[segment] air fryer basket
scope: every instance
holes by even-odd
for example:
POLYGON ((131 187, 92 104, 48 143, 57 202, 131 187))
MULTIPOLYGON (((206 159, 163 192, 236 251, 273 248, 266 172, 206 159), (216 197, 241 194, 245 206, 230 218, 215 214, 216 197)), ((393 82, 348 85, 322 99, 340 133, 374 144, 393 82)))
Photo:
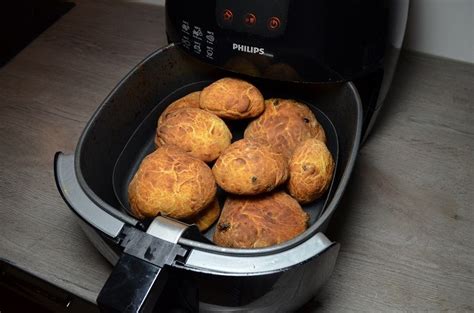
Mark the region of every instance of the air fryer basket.
MULTIPOLYGON (((165 108, 174 101, 192 92, 200 90, 212 83, 211 81, 202 81, 189 84, 179 88, 160 101, 141 123, 132 135, 117 159, 113 172, 112 184, 116 197, 125 213, 131 214, 130 207, 128 200, 128 186, 137 170, 144 157, 156 149, 154 141, 156 133, 156 126, 158 118, 165 108)), ((327 141, 327 146, 335 161, 337 170, 338 148, 338 143, 336 131, 331 122, 324 113, 308 102, 308 105, 314 113, 319 122, 325 130, 327 141)), ((309 223, 313 224, 321 214, 329 199, 334 185, 332 183, 329 190, 319 199, 303 206, 303 209, 309 214, 310 218, 309 223)), ((239 121, 226 121, 233 135, 232 141, 234 142, 242 138, 245 129, 250 120, 241 120, 239 121)), ((225 198, 225 194, 219 187, 217 194, 221 207, 224 205, 225 198)), ((276 97, 279 93, 273 90, 266 90, 258 86, 264 95, 276 97)), ((210 240, 215 230, 215 225, 205 232, 205 236, 210 240)))
MULTIPOLYGON (((362 107, 357 92, 351 83, 322 85, 287 83, 244 77, 266 92, 266 96, 294 98, 305 102, 320 110, 334 126, 337 132, 338 151, 337 168, 324 210, 305 233, 283 244, 261 249, 233 249, 220 247, 201 241, 192 229, 180 230, 171 250, 179 256, 175 259, 170 259, 162 265, 190 281, 192 286, 199 290, 200 310, 214 312, 229 310, 238 311, 284 312, 293 310, 308 301, 329 276, 333 269, 339 246, 322 235, 348 183, 359 147, 362 121, 362 107)), ((132 135, 160 101, 176 90, 195 82, 211 81, 227 76, 239 76, 197 61, 171 45, 154 53, 143 61, 122 80, 97 110, 85 128, 77 146, 74 156, 57 155, 55 168, 58 188, 66 202, 81 219, 81 225, 97 248, 112 262, 116 261, 122 250, 132 253, 125 245, 131 240, 143 236, 146 226, 121 210, 112 182, 114 167, 132 135)), ((163 225, 171 229, 182 227, 165 221, 163 225)), ((149 265, 155 260, 145 260, 149 265)), ((125 271, 122 275, 128 275, 130 271, 125 271)))

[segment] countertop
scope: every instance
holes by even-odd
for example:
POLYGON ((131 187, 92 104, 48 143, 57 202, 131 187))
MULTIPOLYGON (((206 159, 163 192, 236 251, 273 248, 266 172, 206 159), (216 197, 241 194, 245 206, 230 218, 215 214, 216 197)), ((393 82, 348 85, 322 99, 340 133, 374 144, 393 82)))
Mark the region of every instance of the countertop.
MULTIPOLYGON (((361 149, 349 187, 332 222, 328 236, 342 245, 336 268, 330 280, 315 299, 304 307, 303 312, 331 312, 446 311, 467 312, 474 310, 474 65, 403 51, 386 104, 372 135, 361 149)), ((41 35, 0 71, 0 257, 85 299, 94 301, 112 268, 89 242, 77 224, 74 216, 57 192, 53 175, 53 157, 56 151, 72 152, 83 128, 95 109, 125 74, 144 57, 166 43, 164 31, 164 12, 162 7, 136 2, 78 1, 77 6, 41 35)))

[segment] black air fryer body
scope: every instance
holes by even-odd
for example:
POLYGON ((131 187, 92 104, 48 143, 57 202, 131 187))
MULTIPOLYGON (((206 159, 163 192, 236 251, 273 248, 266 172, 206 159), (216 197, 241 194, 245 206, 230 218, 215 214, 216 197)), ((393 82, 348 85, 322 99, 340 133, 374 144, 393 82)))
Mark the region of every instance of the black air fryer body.
MULTIPOLYGON (((199 312, 291 312, 311 299, 319 288, 329 277, 334 267, 340 246, 326 238, 324 232, 348 184, 358 151, 362 127, 362 106, 353 83, 330 86, 292 84, 252 78, 246 78, 263 92, 265 97, 296 97, 307 104, 317 114, 323 114, 330 122, 324 126, 328 135, 336 129, 334 154, 338 158, 332 186, 322 212, 311 204, 304 209, 313 217, 307 230, 295 238, 279 245, 256 249, 238 249, 215 246, 198 233, 197 228, 158 216, 149 224, 134 219, 120 203, 113 180, 117 175, 117 164, 131 145, 135 157, 142 159, 153 145, 157 118, 172 101, 182 96, 181 91, 190 92, 202 88, 201 82, 209 82, 228 76, 229 72, 198 61, 171 45, 152 54, 129 73, 102 103, 85 128, 73 155, 58 154, 55 160, 55 175, 59 190, 65 201, 80 219, 80 225, 96 247, 115 267, 97 300, 100 307, 106 312, 117 312, 125 309, 129 312, 153 312, 146 303, 157 303, 159 309, 168 306, 185 306, 192 313, 199 307, 199 312), (162 292, 161 298, 155 298, 162 292)), ((203 235, 212 237, 212 228, 203 235)))
POLYGON ((348 81, 353 81, 357 87, 364 107, 364 138, 368 134, 388 90, 397 61, 404 33, 408 8, 408 0, 209 0, 205 1, 171 0, 166 2, 167 32, 169 41, 178 44, 185 51, 205 62, 240 73, 269 79, 310 83, 334 83, 348 81))
POLYGON ((96 301, 103 312, 167 312, 174 307, 178 312, 293 312, 312 298, 329 277, 334 268, 340 245, 328 239, 324 233, 349 181, 363 135, 368 133, 390 83, 403 36, 408 0, 389 1, 379 0, 209 0, 202 1, 170 0, 166 2, 167 32, 171 44, 153 53, 134 68, 115 88, 98 108, 85 128, 73 154, 57 154, 55 160, 55 176, 58 188, 64 200, 78 217, 79 223, 93 244, 115 267, 96 301), (229 76, 243 78, 256 86, 266 97, 292 98, 307 104, 326 131, 328 148, 336 159, 336 168, 331 186, 323 199, 302 207, 310 216, 309 227, 305 232, 282 244, 259 249, 240 249, 219 247, 211 243, 213 228, 201 234, 196 227, 160 216, 148 221, 138 221, 128 212, 126 191, 128 180, 144 156, 152 151, 157 118, 171 102, 190 92, 200 90, 211 82, 229 76))

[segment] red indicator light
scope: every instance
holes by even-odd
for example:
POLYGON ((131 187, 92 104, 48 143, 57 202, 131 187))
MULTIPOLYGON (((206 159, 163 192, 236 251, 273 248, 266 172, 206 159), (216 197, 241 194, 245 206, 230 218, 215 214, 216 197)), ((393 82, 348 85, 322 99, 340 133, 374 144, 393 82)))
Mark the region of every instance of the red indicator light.
POLYGON ((227 9, 225 9, 223 13, 223 20, 228 22, 232 21, 233 17, 233 14, 231 10, 227 9))
POLYGON ((257 19, 255 15, 251 13, 250 13, 246 14, 246 15, 244 19, 245 24, 249 26, 252 26, 256 24, 257 19))
POLYGON ((279 28, 281 24, 280 19, 276 17, 271 17, 268 21, 267 25, 270 30, 274 30, 279 28))

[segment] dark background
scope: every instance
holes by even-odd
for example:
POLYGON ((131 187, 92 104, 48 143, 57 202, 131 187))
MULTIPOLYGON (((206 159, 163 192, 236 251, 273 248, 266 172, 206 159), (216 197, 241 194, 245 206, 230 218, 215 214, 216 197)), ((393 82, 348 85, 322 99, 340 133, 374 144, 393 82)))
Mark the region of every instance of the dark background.
POLYGON ((73 2, 57 0, 10 0, 10 1, 0 1, 0 67, 3 66, 40 34, 74 6, 73 2))

